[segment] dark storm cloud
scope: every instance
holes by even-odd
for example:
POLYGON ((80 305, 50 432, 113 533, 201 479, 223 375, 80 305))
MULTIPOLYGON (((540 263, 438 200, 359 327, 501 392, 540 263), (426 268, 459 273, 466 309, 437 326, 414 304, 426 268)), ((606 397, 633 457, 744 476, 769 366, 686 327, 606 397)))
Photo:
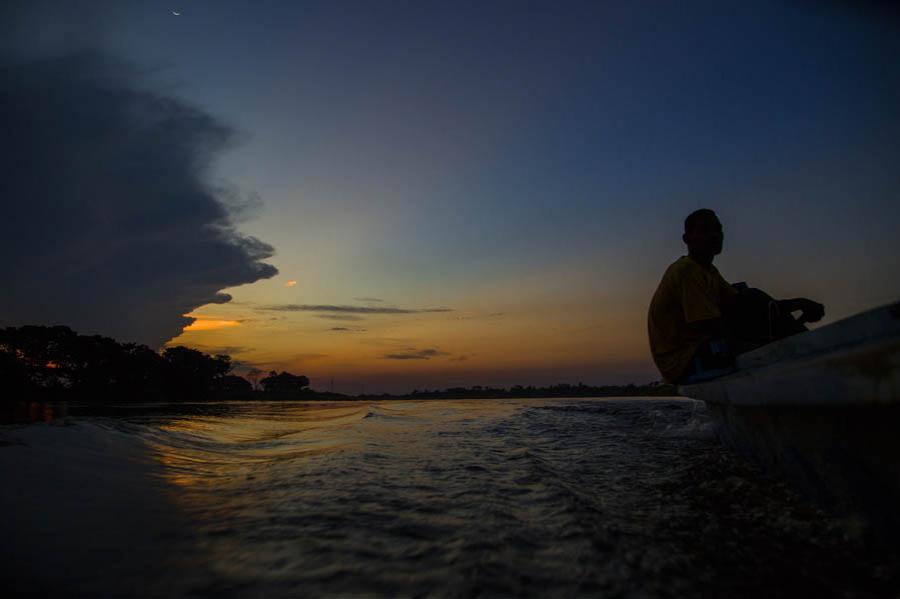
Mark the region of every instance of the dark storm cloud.
MULTIPOLYGON (((11 59, 9 53, 0 56, 0 128, 2 132, 4 218, 0 220, 3 260, 0 269, 0 324, 67 324, 80 332, 107 334, 123 341, 137 341, 158 347, 192 321, 182 315, 200 306, 231 300, 220 290, 274 276, 276 268, 261 261, 273 255, 273 248, 260 240, 242 235, 234 228, 234 210, 221 201, 219 193, 205 179, 210 162, 232 140, 232 131, 203 111, 141 85, 136 71, 93 50, 51 57, 11 59)), ((226 203, 234 204, 234 193, 227 192, 226 203)))
POLYGON ((397 360, 426 360, 438 356, 450 355, 448 353, 432 348, 417 350, 413 348, 410 348, 404 352, 400 353, 387 354, 383 356, 384 359, 397 360))
POLYGON ((380 307, 362 306, 334 305, 308 305, 285 304, 279 305, 260 306, 257 310, 266 311, 309 312, 343 313, 352 314, 406 314, 448 312, 453 311, 448 308, 412 309, 380 307))

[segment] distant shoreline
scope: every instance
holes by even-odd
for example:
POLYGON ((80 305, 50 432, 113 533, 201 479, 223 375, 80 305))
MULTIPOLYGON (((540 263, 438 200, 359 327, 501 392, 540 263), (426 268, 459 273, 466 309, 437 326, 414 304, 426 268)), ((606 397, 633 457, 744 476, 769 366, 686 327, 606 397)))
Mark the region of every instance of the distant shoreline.
MULTIPOLYGON (((516 386, 509 388, 491 388, 479 387, 416 391, 404 395, 390 394, 364 394, 343 397, 365 400, 453 399, 516 399, 539 398, 590 398, 613 397, 646 397, 675 396, 679 394, 675 385, 653 383, 642 385, 619 385, 599 386, 577 385, 558 385, 550 387, 530 387, 516 386)), ((319 395, 340 395, 334 394, 313 392, 319 395)))
POLYGON ((235 393, 225 393, 187 398, 182 395, 167 398, 162 396, 151 397, 143 396, 137 399, 118 399, 107 397, 99 402, 79 396, 69 397, 64 395, 25 397, 14 400, 23 403, 33 403, 48 404, 69 402, 74 404, 107 403, 185 403, 214 403, 220 401, 361 401, 493 399, 601 398, 606 397, 671 397, 680 395, 675 385, 661 384, 637 385, 625 385, 594 387, 586 386, 559 385, 552 387, 472 388, 453 388, 449 389, 416 391, 406 394, 363 394, 353 395, 315 390, 306 388, 298 392, 265 391, 261 390, 235 393))
POLYGON ((123 343, 98 335, 81 335, 64 325, 50 326, 27 325, 0 329, 0 378, 4 383, 8 405, 13 402, 75 402, 96 403, 246 400, 281 401, 312 400, 322 401, 541 398, 678 396, 675 386, 656 381, 642 385, 633 384, 596 386, 564 383, 543 387, 517 385, 499 388, 489 386, 455 387, 437 390, 417 389, 405 394, 384 393, 351 395, 312 390, 308 376, 285 372, 250 370, 242 377, 233 373, 236 363, 226 354, 209 355, 197 350, 181 346, 167 347, 159 353, 143 345, 123 343))

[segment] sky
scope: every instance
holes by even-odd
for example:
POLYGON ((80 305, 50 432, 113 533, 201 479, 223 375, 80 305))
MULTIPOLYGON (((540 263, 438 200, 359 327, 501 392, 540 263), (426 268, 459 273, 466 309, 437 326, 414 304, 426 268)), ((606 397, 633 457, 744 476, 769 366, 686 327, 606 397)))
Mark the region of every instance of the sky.
POLYGON ((11 2, 3 24, 4 118, 18 133, 8 146, 4 229, 7 290, 0 297, 3 324, 54 323, 152 345, 179 344, 230 354, 244 366, 306 374, 317 389, 356 393, 479 385, 644 382, 657 379, 647 340, 645 313, 664 268, 685 252, 681 239, 683 217, 700 206, 715 209, 725 227, 725 248, 715 263, 728 281, 746 281, 776 297, 808 297, 826 304, 825 324, 900 297, 900 17, 883 3, 811 2, 370 3, 183 0, 179 2, 11 2))

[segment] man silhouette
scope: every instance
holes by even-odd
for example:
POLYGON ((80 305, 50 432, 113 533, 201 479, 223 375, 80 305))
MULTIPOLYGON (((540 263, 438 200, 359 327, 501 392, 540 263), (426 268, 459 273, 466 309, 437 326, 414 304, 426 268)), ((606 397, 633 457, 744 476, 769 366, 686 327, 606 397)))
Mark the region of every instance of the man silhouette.
POLYGON ((775 340, 807 330, 803 323, 819 321, 824 314, 824 306, 804 298, 775 300, 760 290, 747 288, 746 284, 729 285, 712 264, 714 257, 722 252, 723 228, 714 211, 701 208, 687 216, 684 225, 683 240, 688 247, 688 255, 680 258, 668 267, 652 299, 648 316, 648 331, 653 358, 664 379, 671 384, 702 380, 729 372, 735 356, 775 340), (794 318, 791 313, 801 311, 799 318, 794 318))

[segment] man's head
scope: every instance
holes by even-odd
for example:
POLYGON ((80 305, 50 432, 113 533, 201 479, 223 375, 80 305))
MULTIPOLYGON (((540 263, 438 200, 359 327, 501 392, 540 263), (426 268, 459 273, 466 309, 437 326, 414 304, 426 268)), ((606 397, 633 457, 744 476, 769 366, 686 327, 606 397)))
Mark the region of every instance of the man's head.
POLYGON ((688 247, 690 255, 711 260, 716 255, 722 252, 723 238, 723 228, 714 211, 707 209, 701 209, 693 212, 686 217, 684 224, 684 233, 682 239, 688 247))

